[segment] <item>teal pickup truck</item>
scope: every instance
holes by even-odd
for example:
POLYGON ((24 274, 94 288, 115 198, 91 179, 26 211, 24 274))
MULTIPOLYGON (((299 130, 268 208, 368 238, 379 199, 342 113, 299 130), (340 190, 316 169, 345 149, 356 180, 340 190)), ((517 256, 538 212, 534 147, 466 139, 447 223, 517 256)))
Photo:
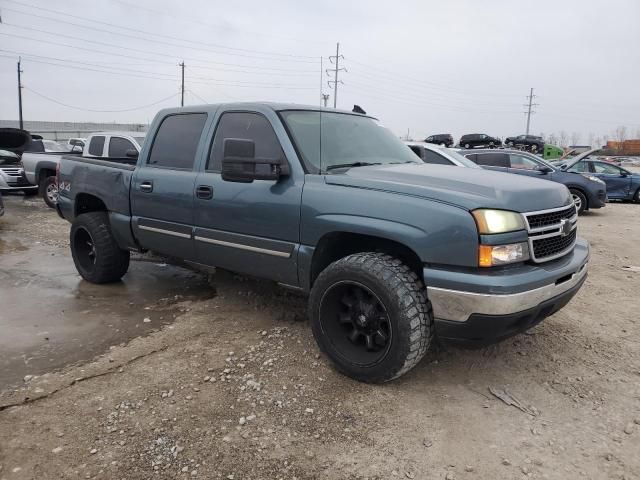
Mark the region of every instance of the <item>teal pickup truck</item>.
POLYGON ((197 267, 216 267, 268 279, 309 294, 309 318, 315 339, 340 372, 360 381, 383 382, 399 377, 417 364, 433 342, 433 337, 483 346, 530 328, 565 305, 574 296, 587 276, 589 244, 577 236, 577 210, 565 185, 486 170, 425 164, 406 146, 369 116, 314 107, 260 103, 237 103, 162 110, 153 121, 139 156, 134 149, 121 159, 62 157, 58 174, 58 213, 71 222, 70 245, 76 268, 85 280, 96 283, 119 281, 127 273, 130 251, 149 251, 180 259, 197 267))

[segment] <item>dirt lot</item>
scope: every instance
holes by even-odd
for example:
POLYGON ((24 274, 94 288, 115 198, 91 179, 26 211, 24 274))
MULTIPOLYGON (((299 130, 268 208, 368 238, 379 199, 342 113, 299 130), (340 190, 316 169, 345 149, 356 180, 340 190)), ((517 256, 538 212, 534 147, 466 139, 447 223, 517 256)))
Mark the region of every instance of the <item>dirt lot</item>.
POLYGON ((122 479, 173 478, 272 479, 394 479, 549 478, 640 479, 640 326, 637 313, 640 279, 640 265, 640 204, 615 204, 581 217, 580 230, 592 243, 591 275, 577 297, 566 308, 529 332, 484 350, 467 351, 445 346, 400 380, 381 386, 361 385, 337 374, 317 351, 306 321, 305 300, 269 284, 218 273, 214 282, 216 295, 202 290, 203 277, 151 262, 137 262, 122 291, 106 293, 91 288, 67 270, 71 262, 65 246, 68 226, 38 202, 11 196, 6 202, 8 212, 18 208, 22 224, 9 214, 0 221, 0 261, 5 299, 29 292, 29 304, 0 309, 3 340, 0 358, 4 369, 20 369, 3 377, 12 384, 32 365, 34 377, 0 393, 0 479, 87 478, 122 479), (59 349, 15 345, 5 336, 18 328, 8 319, 17 313, 36 336, 52 322, 59 335, 59 349), (47 309, 39 301, 44 278, 56 279, 60 268, 69 276, 55 287, 67 301, 47 309), (90 322, 75 344, 63 317, 70 315, 90 322), (505 389, 519 399, 525 411, 505 404, 490 393, 489 388, 505 389), (49 251, 61 260, 42 271, 41 262, 29 262, 29 252, 40 256, 49 251), (167 269, 175 275, 177 296, 166 285, 173 281, 167 269), (10 360, 25 348, 22 365, 10 360), (88 349, 83 338, 97 337, 88 349))

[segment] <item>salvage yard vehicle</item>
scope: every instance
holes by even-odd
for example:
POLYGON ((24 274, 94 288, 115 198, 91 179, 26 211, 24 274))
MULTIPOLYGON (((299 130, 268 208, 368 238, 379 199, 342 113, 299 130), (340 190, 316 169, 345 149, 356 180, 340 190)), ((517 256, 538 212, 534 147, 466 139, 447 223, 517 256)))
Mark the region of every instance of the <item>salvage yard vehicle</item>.
POLYGON ((261 103, 239 103, 164 109, 156 115, 135 166, 105 158, 63 157, 59 167, 60 196, 56 208, 61 216, 71 222, 70 247, 75 267, 84 279, 93 283, 117 282, 128 272, 130 251, 151 251, 202 268, 215 267, 274 281, 309 294, 309 317, 315 339, 340 372, 363 382, 386 382, 405 374, 419 362, 438 334, 439 338, 483 346, 528 329, 566 305, 587 278, 589 243, 578 237, 576 208, 567 188, 556 183, 479 169, 424 164, 408 147, 368 115, 296 105, 261 103))
POLYGON ((0 131, 0 191, 21 191, 26 195, 31 195, 37 193, 37 188, 30 184, 26 178, 22 164, 20 155, 31 141, 31 135, 25 130, 10 128, 2 128, 0 131))
POLYGON ((484 134, 466 134, 461 137, 459 144, 460 147, 467 149, 479 147, 488 148, 498 147, 502 145, 502 141, 500 139, 484 134))
POLYGON ((579 173, 597 178, 606 184, 609 198, 611 199, 633 201, 640 203, 640 175, 612 163, 593 158, 593 154, 601 150, 595 149, 584 153, 574 158, 558 164, 563 171, 579 173))
POLYGON ((582 175, 566 172, 542 160, 538 156, 518 150, 500 149, 502 150, 477 150, 472 153, 464 150, 459 151, 473 162, 487 169, 534 177, 564 184, 570 191, 579 215, 590 209, 597 209, 605 206, 607 199, 607 185, 595 175, 584 173, 582 175))
POLYGON ((507 137, 504 142, 506 146, 511 147, 520 147, 533 152, 539 152, 543 150, 545 145, 544 141, 541 136, 527 135, 520 135, 513 137, 507 137))
POLYGON ((472 161, 459 153, 454 149, 446 148, 422 142, 404 142, 423 162, 430 164, 434 164, 466 167, 471 168, 481 168, 472 161))
POLYGON ((428 143, 450 147, 454 145, 454 141, 451 134, 438 134, 432 135, 427 137, 423 142, 428 143))
MULTIPOLYGON (((45 202, 49 207, 54 208, 58 198, 58 187, 55 174, 60 159, 63 154, 41 150, 37 152, 25 152, 22 157, 22 161, 28 181, 38 189, 45 202)), ((144 139, 144 132, 101 132, 90 135, 87 140, 84 155, 91 157, 125 158, 129 149, 139 153, 144 139)), ((71 153, 81 154, 84 150, 78 145, 74 145, 71 153)), ((62 151, 67 151, 63 147, 62 151)))

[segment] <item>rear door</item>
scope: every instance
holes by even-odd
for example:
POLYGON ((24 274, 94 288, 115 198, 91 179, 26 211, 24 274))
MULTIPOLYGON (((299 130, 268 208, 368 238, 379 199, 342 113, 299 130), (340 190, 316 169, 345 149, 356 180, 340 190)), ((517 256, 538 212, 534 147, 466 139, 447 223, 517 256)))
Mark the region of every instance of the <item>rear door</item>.
POLYGON ((206 163, 197 178, 195 206, 195 244, 198 262, 260 277, 266 277, 290 285, 298 285, 297 264, 297 249, 299 241, 300 212, 303 178, 296 179, 294 173, 277 181, 255 180, 250 183, 229 182, 222 179, 221 172, 224 140, 228 138, 252 140, 255 144, 255 157, 260 158, 284 158, 281 142, 270 120, 261 113, 250 111, 226 111, 219 116, 206 163))
POLYGON ((631 176, 626 173, 623 169, 614 165, 604 162, 591 161, 591 167, 593 171, 593 175, 603 180, 607 186, 607 196, 611 198, 627 198, 630 193, 631 183, 631 176))
POLYGON ((149 147, 149 153, 136 170, 131 185, 131 203, 134 233, 142 246, 150 250, 188 260, 195 260, 195 252, 192 233, 194 222, 194 189, 196 174, 194 167, 197 156, 202 153, 205 143, 202 135, 207 119, 207 113, 191 112, 168 115, 162 119, 149 147))

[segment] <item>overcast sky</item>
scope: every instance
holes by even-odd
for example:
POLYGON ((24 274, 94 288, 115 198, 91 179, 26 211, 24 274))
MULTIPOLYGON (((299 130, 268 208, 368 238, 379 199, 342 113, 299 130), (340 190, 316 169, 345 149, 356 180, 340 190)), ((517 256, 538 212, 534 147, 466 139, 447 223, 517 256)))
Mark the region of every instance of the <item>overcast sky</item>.
POLYGON ((0 0, 0 119, 17 119, 16 59, 23 55, 24 119, 33 120, 149 122, 159 108, 179 105, 179 62, 185 59, 186 104, 257 100, 320 104, 320 91, 334 95, 320 66, 321 56, 326 69, 339 40, 347 72, 341 72, 337 107, 349 109, 357 103, 397 134, 420 138, 432 133, 452 133, 456 138, 465 133, 479 132, 502 136, 524 133, 526 97, 533 86, 536 96, 531 133, 578 132, 584 144, 590 133, 611 135, 617 125, 626 125, 630 136, 640 135, 640 0, 578 1, 548 1, 474 0, 382 2, 378 0, 305 2, 298 0, 247 0, 239 2, 209 0, 0 0))

